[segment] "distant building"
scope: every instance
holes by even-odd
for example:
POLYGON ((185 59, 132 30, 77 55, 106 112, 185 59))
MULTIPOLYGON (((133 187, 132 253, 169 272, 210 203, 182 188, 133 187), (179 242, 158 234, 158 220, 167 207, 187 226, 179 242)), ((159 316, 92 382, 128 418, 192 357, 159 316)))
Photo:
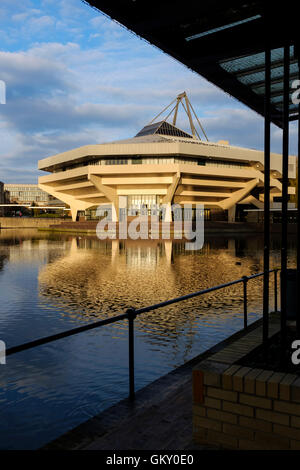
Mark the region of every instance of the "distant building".
MULTIPOLYGON (((2 184, 4 187, 4 192, 6 192, 6 198, 3 197, 3 204, 5 199, 7 203, 26 204, 30 204, 34 203, 38 206, 60 205, 64 204, 58 199, 39 188, 37 184, 25 184, 21 183, 9 184, 2 184)), ((0 184, 0 195, 1 193, 1 182, 0 184)))
MULTIPOLYGON (((4 183, 0 181, 0 204, 4 204, 5 202, 5 196, 4 187, 4 183)), ((0 207, 0 216, 3 216, 4 213, 3 208, 0 207)))

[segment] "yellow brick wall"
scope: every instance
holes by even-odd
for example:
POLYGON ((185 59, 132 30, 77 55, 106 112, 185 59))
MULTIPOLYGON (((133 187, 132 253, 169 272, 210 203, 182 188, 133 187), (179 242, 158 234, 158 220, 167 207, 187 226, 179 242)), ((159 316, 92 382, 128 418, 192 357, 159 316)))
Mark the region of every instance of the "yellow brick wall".
POLYGON ((193 389, 194 393, 193 410, 193 439, 199 444, 231 449, 261 449, 270 450, 300 449, 300 381, 298 376, 294 375, 248 368, 236 365, 230 366, 206 360, 201 369, 201 362, 195 369, 193 375, 193 389))

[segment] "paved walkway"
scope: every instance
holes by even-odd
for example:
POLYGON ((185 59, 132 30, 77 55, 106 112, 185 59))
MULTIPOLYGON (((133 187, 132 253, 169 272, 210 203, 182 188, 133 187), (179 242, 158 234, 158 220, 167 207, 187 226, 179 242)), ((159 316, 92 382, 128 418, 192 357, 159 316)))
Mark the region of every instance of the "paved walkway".
MULTIPOLYGON (((243 336, 245 332, 241 331, 175 370, 153 382, 136 393, 136 397, 133 402, 128 399, 123 400, 59 438, 44 447, 45 450, 176 450, 203 450, 209 448, 196 445, 192 439, 192 369, 199 362, 231 345, 234 340, 243 336)), ((260 320, 249 327, 248 332, 255 329, 260 324, 260 320)))
POLYGON ((171 450, 198 449, 192 442, 192 369, 193 365, 189 363, 187 367, 179 368, 157 380, 136 393, 136 399, 132 402, 128 399, 123 400, 49 444, 44 447, 45 450, 55 450, 59 449, 70 450, 152 450, 167 449, 171 450))
POLYGON ((115 449, 122 450, 147 450, 160 449, 181 450, 189 448, 192 444, 191 440, 192 434, 192 397, 191 392, 192 388, 191 379, 190 377, 173 390, 169 390, 158 403, 153 404, 139 411, 133 412, 131 417, 127 419, 114 429, 101 438, 84 447, 86 450, 111 450, 115 449))

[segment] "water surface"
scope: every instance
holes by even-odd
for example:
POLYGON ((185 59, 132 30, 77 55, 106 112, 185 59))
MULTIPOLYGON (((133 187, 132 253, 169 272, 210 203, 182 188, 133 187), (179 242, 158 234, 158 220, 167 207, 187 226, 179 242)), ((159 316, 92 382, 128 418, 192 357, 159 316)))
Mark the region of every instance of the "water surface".
MULTIPOLYGON (((47 233, 29 229, 15 231, 4 228, 0 233, 0 337, 8 347, 122 313, 130 306, 141 307, 262 271, 263 265, 263 237, 252 236, 229 238, 218 236, 207 237, 203 248, 198 251, 185 251, 184 243, 167 241, 101 241, 94 237, 47 233)), ((128 394, 128 324, 124 321, 8 357, 7 364, 0 366, 0 449, 36 449, 123 398, 128 394)), ((242 285, 240 284, 140 316, 135 321, 136 389, 140 388, 192 358, 243 327, 242 285)), ((262 278, 249 281, 249 323, 260 317, 262 309, 262 278)), ((280 266, 280 242, 275 238, 272 243, 271 267, 280 266)), ((292 237, 289 241, 289 266, 295 266, 296 242, 292 237)), ((270 290, 273 295, 273 275, 270 290)))

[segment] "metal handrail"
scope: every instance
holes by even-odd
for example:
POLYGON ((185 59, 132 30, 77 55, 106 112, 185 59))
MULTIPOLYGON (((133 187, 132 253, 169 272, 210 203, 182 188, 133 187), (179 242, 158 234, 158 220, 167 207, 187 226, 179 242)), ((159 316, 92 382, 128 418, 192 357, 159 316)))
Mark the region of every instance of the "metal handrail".
MULTIPOLYGON (((248 327, 247 294, 247 284, 249 280, 262 276, 266 273, 262 272, 252 275, 243 277, 233 281, 215 286, 195 292, 178 297, 142 308, 136 309, 132 307, 127 309, 125 313, 89 324, 71 329, 63 332, 38 339, 16 346, 6 349, 6 356, 12 355, 35 347, 56 341, 60 339, 72 336, 76 334, 94 329, 103 326, 128 319, 129 355, 129 398, 133 399, 135 395, 134 382, 134 320, 137 315, 148 312, 201 295, 228 287, 239 283, 243 283, 244 324, 244 329, 248 327)), ((267 272, 274 272, 274 303, 275 311, 277 311, 277 274, 280 268, 273 268, 267 272)))

